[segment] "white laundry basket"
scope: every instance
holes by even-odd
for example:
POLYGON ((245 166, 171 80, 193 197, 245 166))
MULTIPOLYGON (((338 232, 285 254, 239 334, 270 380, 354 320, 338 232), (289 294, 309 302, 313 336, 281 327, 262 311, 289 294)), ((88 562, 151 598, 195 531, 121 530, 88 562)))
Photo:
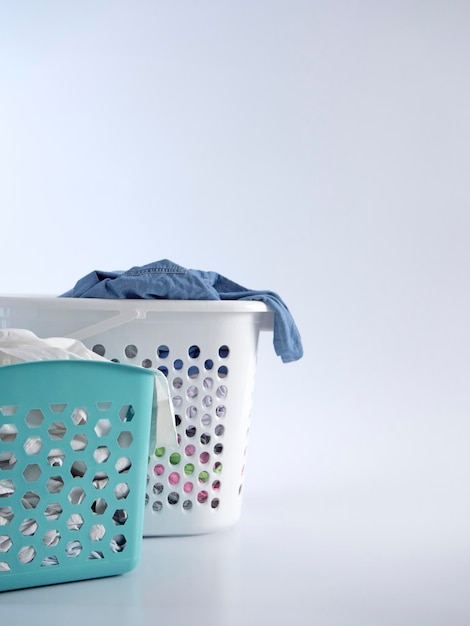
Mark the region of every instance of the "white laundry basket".
POLYGON ((78 338, 89 348, 110 360, 162 370, 167 376, 175 409, 178 445, 173 448, 157 448, 149 458, 144 521, 144 536, 184 535, 210 532, 233 525, 240 517, 247 443, 253 396, 259 332, 273 329, 273 314, 264 303, 252 301, 206 301, 78 299, 36 296, 0 296, 0 328, 28 328, 40 337, 65 336, 78 338))

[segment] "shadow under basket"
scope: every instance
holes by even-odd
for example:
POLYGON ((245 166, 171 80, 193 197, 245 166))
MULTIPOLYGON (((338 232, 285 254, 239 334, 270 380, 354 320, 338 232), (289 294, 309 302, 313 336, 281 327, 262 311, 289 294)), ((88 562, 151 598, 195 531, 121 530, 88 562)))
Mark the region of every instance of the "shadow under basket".
POLYGON ((37 296, 0 297, 0 325, 4 328, 28 328, 41 337, 66 336, 81 340, 87 347, 112 361, 160 370, 167 376, 175 412, 178 445, 170 448, 157 447, 148 458, 147 481, 145 496, 144 536, 186 535, 212 532, 235 524, 240 519, 248 437, 254 388, 259 332, 273 329, 273 313, 264 303, 255 301, 227 301, 124 300, 61 298, 37 296))
POLYGON ((141 368, 104 362, 71 360, 28 362, 0 367, 0 591, 52 584, 121 574, 135 568, 141 555, 146 474, 154 388, 154 374, 141 368))

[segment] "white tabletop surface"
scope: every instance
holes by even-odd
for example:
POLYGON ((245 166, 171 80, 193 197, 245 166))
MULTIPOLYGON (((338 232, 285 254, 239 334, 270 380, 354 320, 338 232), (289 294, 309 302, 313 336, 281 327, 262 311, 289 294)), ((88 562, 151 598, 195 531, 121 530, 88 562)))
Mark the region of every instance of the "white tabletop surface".
POLYGON ((1 624, 69 625, 98 624, 244 625, 259 624, 282 625, 291 623, 324 626, 458 626, 470 623, 470 602, 466 593, 470 570, 468 555, 460 550, 467 534, 463 522, 439 509, 426 493, 368 492, 351 489, 298 491, 291 493, 246 493, 241 521, 230 529, 207 535, 144 539, 142 558, 136 569, 122 576, 0 593, 1 624))

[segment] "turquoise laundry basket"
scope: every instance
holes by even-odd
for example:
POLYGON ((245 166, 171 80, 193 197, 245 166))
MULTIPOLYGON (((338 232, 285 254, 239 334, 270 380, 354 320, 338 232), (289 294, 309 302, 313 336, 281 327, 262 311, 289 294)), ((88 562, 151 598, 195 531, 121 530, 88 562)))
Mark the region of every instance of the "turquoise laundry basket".
POLYGON ((0 591, 122 574, 134 568, 140 559, 142 544, 145 489, 155 376, 149 371, 129 365, 104 362, 71 360, 29 362, 0 367, 0 591))

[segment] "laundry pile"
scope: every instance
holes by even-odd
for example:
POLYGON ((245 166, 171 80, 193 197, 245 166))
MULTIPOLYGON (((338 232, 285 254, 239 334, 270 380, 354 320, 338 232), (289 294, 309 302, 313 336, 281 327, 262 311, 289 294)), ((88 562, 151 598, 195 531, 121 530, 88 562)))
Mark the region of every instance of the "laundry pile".
POLYGON ((279 295, 273 292, 248 289, 213 271, 206 271, 184 268, 169 260, 165 259, 139 267, 133 267, 126 271, 93 271, 79 280, 74 287, 62 295, 62 297, 85 298, 203 300, 255 300, 264 302, 274 313, 273 343, 276 354, 286 363, 298 360, 303 356, 303 348, 299 331, 289 310, 279 295))
MULTIPOLYGON (((34 361, 55 360, 93 360, 110 362, 89 349, 80 341, 74 339, 63 337, 40 338, 30 330, 9 328, 10 329, 0 329, 0 366, 6 366, 14 364, 34 361)), ((151 439, 152 444, 158 442, 159 445, 174 445, 176 441, 176 435, 173 404, 170 399, 170 392, 167 380, 162 372, 155 370, 155 393, 152 422, 154 426, 152 430, 151 439)))

